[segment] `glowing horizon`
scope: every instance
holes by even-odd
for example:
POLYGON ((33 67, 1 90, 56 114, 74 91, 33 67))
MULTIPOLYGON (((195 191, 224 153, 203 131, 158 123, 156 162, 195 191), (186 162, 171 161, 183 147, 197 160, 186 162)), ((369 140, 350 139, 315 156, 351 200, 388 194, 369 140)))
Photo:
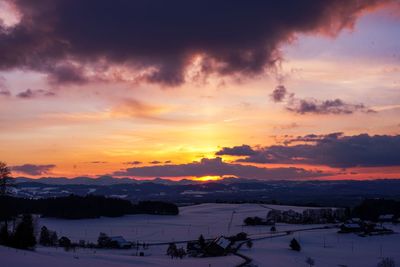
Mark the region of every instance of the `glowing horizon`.
MULTIPOLYGON (((0 160, 11 166, 14 176, 39 177, 67 177, 112 175, 116 177, 182 179, 213 181, 226 177, 265 179, 355 179, 400 178, 400 156, 395 153, 400 146, 400 74, 400 33, 399 5, 394 1, 351 1, 344 7, 339 2, 316 4, 313 8, 297 2, 304 14, 291 19, 281 16, 279 12, 298 12, 283 4, 270 7, 268 3, 248 7, 271 13, 272 19, 255 17, 244 14, 240 21, 220 12, 226 6, 217 4, 212 8, 200 6, 209 12, 211 23, 202 14, 180 15, 190 11, 178 4, 166 7, 177 15, 171 23, 150 7, 132 2, 129 8, 156 12, 148 17, 140 18, 143 27, 137 28, 117 2, 114 23, 100 33, 91 27, 91 21, 71 19, 77 7, 82 13, 99 10, 76 1, 58 1, 43 7, 17 1, 2 0, 0 4, 0 127, 0 160), (317 140, 296 142, 299 137, 305 138, 311 135, 319 136, 317 140), (343 134, 330 140, 330 135, 339 132, 343 134), (62 15, 58 5, 65 2, 62 15), (326 140, 332 145, 324 146, 326 140)), ((109 25, 109 21, 102 21, 100 12, 99 23, 109 25)))

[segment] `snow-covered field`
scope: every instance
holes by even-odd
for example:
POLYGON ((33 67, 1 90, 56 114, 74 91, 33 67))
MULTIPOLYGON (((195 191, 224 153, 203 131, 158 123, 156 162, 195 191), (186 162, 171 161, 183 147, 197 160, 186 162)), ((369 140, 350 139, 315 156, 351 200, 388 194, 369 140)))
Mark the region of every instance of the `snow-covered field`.
MULTIPOLYGON (((107 218, 80 220, 64 220, 43 218, 38 221, 39 226, 46 225, 49 229, 57 231, 59 236, 65 235, 74 241, 84 240, 95 242, 100 232, 104 232, 111 236, 121 235, 129 241, 137 241, 149 243, 158 243, 196 239, 202 233, 206 238, 216 237, 220 235, 231 235, 243 231, 256 237, 270 237, 268 226, 248 227, 242 225, 243 219, 249 216, 259 216, 264 217, 271 207, 283 210, 291 209, 299 211, 305 208, 269 205, 265 206, 254 204, 202 204, 194 206, 182 207, 179 216, 161 216, 139 215, 126 216, 118 218, 107 218)), ((375 267, 381 256, 391 257, 400 265, 400 235, 396 234, 387 236, 361 237, 351 234, 337 234, 336 228, 319 230, 296 232, 290 235, 286 236, 254 240, 253 248, 249 249, 244 246, 239 252, 255 260, 253 262, 259 266, 287 267, 296 266, 308 266, 305 262, 306 256, 315 259, 315 266, 330 266, 375 267), (289 241, 294 237, 299 240, 302 247, 302 252, 295 252, 288 249, 289 241)), ((134 256, 137 250, 101 250, 79 249, 74 252, 66 252, 61 249, 46 248, 38 247, 36 252, 26 252, 8 248, 0 247, 0 266, 14 267, 55 266, 59 267, 70 266, 188 266, 196 267, 201 266, 235 266, 242 262, 241 258, 234 256, 211 258, 185 258, 181 260, 172 260, 165 255, 166 245, 150 246, 145 252, 145 257, 134 256)), ((277 224, 277 231, 311 228, 319 225, 299 225, 277 224)), ((390 226, 394 230, 400 233, 400 227, 390 226)))

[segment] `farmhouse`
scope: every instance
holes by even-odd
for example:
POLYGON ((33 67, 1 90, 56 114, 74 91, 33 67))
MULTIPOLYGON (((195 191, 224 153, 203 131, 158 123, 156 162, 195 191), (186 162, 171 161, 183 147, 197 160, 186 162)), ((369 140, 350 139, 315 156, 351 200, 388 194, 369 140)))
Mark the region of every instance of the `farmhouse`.
POLYGON ((127 241, 121 236, 111 236, 110 239, 111 242, 115 244, 120 248, 130 248, 132 247, 132 243, 127 241))
POLYGON ((206 254, 210 256, 221 256, 226 255, 229 251, 231 245, 231 241, 228 239, 222 236, 221 236, 209 243, 205 249, 206 254))

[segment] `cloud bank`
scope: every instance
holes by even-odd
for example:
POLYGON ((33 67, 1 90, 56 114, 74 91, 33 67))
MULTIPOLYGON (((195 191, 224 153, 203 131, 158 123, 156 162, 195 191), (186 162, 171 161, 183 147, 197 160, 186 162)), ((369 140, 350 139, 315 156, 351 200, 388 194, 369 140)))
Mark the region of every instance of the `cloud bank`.
MULTIPOLYGON (((377 135, 371 136, 367 134, 363 134, 352 136, 346 136, 341 133, 334 133, 326 135, 308 135, 286 140, 285 145, 277 145, 254 149, 255 153, 253 155, 241 154, 236 156, 244 156, 244 158, 238 159, 237 162, 266 163, 295 164, 301 164, 324 165, 338 168, 361 167, 375 167, 400 166, 400 135, 377 135)), ((223 150, 216 153, 220 155, 225 154, 223 150)))
POLYGON ((47 174, 54 168, 57 166, 53 164, 43 165, 25 164, 23 165, 11 166, 11 170, 14 171, 28 175, 35 176, 47 174))
POLYGON ((336 115, 345 114, 352 114, 356 112, 374 113, 377 112, 361 103, 355 104, 348 103, 338 98, 331 100, 318 100, 313 98, 303 99, 299 98, 293 93, 289 93, 285 86, 279 84, 273 91, 271 95, 272 100, 276 103, 286 102, 286 110, 302 115, 307 114, 332 114, 336 115))
POLYGON ((242 178, 263 179, 297 179, 319 177, 329 175, 319 171, 310 171, 300 168, 262 168, 249 165, 233 164, 224 162, 220 157, 210 159, 204 158, 199 162, 194 162, 186 164, 173 164, 153 166, 137 167, 129 168, 123 171, 118 171, 113 174, 119 176, 144 177, 190 177, 213 176, 223 176, 228 175, 242 178))
POLYGON ((8 70, 18 68, 35 70, 48 74, 51 82, 65 84, 76 83, 81 84, 93 80, 112 80, 121 78, 121 67, 136 71, 133 79, 173 86, 179 85, 185 82, 185 76, 189 65, 193 64, 194 57, 199 56, 198 72, 204 75, 213 74, 222 75, 256 75, 273 66, 280 58, 279 48, 281 44, 290 42, 297 33, 320 33, 334 35, 345 28, 351 28, 360 14, 365 11, 390 1, 382 0, 364 0, 246 1, 173 0, 169 1, 157 0, 142 0, 134 1, 116 0, 112 1, 104 0, 44 0, 40 1, 22 0, 6 0, 16 11, 20 18, 17 24, 10 26, 0 23, 0 70, 8 70))

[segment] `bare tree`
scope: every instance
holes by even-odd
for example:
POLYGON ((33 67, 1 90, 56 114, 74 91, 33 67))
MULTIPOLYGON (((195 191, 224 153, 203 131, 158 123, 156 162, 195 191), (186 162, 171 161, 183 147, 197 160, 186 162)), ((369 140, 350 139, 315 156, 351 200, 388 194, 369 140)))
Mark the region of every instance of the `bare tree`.
POLYGON ((0 161, 0 196, 3 196, 7 194, 8 190, 9 187, 13 186, 13 181, 11 176, 11 172, 9 168, 6 163, 0 161))
POLYGON ((384 258, 378 263, 377 267, 395 267, 395 263, 393 259, 391 258, 384 258))
POLYGON ((309 256, 306 260, 306 263, 311 267, 315 265, 315 260, 310 257, 309 256))

